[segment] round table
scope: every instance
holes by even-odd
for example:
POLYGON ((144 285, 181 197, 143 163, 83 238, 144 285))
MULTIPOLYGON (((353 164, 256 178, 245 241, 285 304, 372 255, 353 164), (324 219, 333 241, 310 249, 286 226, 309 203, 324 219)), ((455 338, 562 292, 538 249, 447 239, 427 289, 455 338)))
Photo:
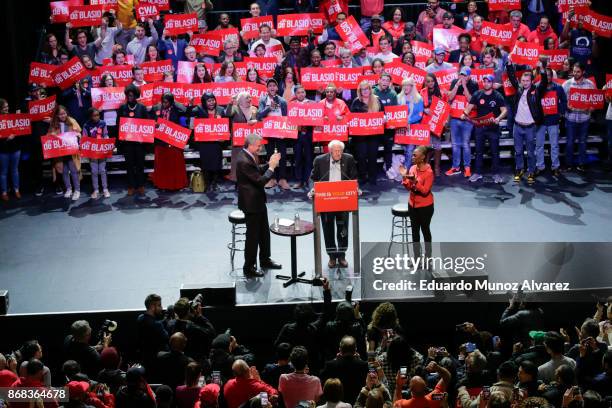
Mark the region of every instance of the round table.
POLYGON ((300 220, 298 222, 299 229, 295 230, 295 225, 287 226, 281 226, 279 225, 275 227, 273 223, 270 226, 270 230, 274 235, 289 237, 291 238, 291 275, 276 275, 277 280, 278 279, 287 281, 283 285, 285 288, 295 283, 303 283, 312 284, 312 280, 302 278, 305 274, 305 272, 301 272, 298 276, 297 269, 297 253, 296 242, 298 236, 304 236, 310 234, 314 231, 314 224, 308 221, 300 220))

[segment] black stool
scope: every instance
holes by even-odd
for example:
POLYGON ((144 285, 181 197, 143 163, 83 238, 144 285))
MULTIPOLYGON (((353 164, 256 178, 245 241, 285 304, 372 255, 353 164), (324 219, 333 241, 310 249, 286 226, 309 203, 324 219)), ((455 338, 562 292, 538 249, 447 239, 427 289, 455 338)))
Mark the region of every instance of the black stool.
POLYGON ((391 209, 393 217, 392 220, 392 230, 391 234, 390 243, 395 243, 406 244, 410 242, 409 235, 411 226, 409 216, 409 209, 407 204, 396 204, 391 209), (396 233, 396 228, 399 230, 396 233))
POLYGON ((230 243, 227 244, 227 246, 230 251, 230 256, 232 265, 233 265, 235 253, 237 251, 244 251, 244 246, 246 231, 246 219, 244 213, 240 210, 233 210, 228 216, 228 220, 232 225, 231 234, 232 238, 230 243))

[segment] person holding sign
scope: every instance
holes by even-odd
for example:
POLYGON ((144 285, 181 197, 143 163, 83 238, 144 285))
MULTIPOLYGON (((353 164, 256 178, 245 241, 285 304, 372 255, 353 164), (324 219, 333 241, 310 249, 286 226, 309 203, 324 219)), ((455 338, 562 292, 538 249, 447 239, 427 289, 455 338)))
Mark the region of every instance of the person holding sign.
POLYGON ((535 173, 536 159, 535 155, 536 141, 536 133, 537 127, 543 122, 543 111, 541 101, 546 91, 548 84, 548 79, 545 69, 546 62, 539 61, 538 66, 541 78, 540 83, 536 86, 534 82, 534 76, 532 70, 522 73, 520 85, 516 78, 514 64, 509 58, 506 68, 507 74, 512 86, 516 89, 516 93, 510 97, 511 107, 514 117, 514 122, 513 133, 515 152, 515 170, 514 181, 519 183, 524 173, 524 146, 527 150, 528 160, 527 173, 528 171, 528 184, 535 184, 535 173))
POLYGON ((243 272, 245 277, 250 279, 263 276, 263 273, 258 271, 256 264, 257 252, 259 247, 259 261, 261 269, 279 269, 283 267, 271 259, 270 234, 266 203, 266 195, 264 187, 273 176, 274 170, 278 167, 281 156, 279 152, 271 155, 267 164, 259 164, 259 153, 262 143, 262 137, 250 133, 245 139, 244 147, 237 156, 236 172, 238 192, 238 208, 244 212, 246 221, 246 236, 243 272))
MULTIPOLYGON (((91 199, 97 199, 99 191, 98 176, 100 177, 104 197, 109 199, 110 195, 108 188, 106 166, 106 159, 90 159, 90 163, 92 180, 93 191, 91 195, 91 199)), ((101 118, 101 114, 99 110, 95 108, 89 108, 89 120, 84 125, 82 135, 87 137, 108 139, 108 132, 106 124, 101 118)))
MULTIPOLYGON (((19 142, 15 139, 16 135, 12 135, 5 138, 0 138, 0 199, 3 201, 9 201, 8 190, 8 174, 10 173, 14 194, 17 199, 21 199, 19 176, 19 164, 21 151, 19 142)), ((9 103, 4 99, 0 98, 0 115, 4 115, 9 114, 9 103)))
MULTIPOLYGON (((461 120, 462 111, 460 110, 457 116, 451 110, 451 118, 450 123, 452 147, 452 166, 445 174, 449 176, 461 173, 460 166, 463 153, 464 176, 468 178, 471 176, 471 153, 470 140, 473 128, 473 124, 468 120, 461 120)), ((474 93, 478 91, 478 85, 474 80, 470 79, 471 70, 467 67, 463 67, 460 72, 459 78, 453 80, 451 84, 448 96, 451 106, 464 107, 471 98, 474 93)))
MULTIPOLYGON (((433 73, 428 73, 425 78, 425 85, 421 91, 421 95, 423 99, 424 107, 424 113, 427 115, 431 115, 431 110, 430 108, 434 97, 441 99, 446 99, 446 95, 443 96, 436 77, 433 73)), ((436 135, 432 134, 430 140, 431 140, 431 144, 434 150, 433 157, 434 155, 434 172, 436 177, 439 177, 441 173, 440 167, 442 150, 441 137, 436 135)), ((430 158, 431 154, 429 154, 430 158)))
MULTIPOLYGON (((413 124, 418 124, 422 121, 424 110, 424 106, 423 99, 416 88, 415 82, 413 78, 407 78, 402 83, 402 89, 398 96, 398 105, 407 105, 409 114, 408 119, 408 128, 413 124)), ((412 154, 416 146, 417 145, 405 145, 405 163, 410 163, 412 159, 412 154)))
MULTIPOLYGON (((230 121, 232 125, 236 123, 245 123, 252 126, 258 123, 257 116, 257 107, 253 106, 251 96, 247 91, 243 91, 234 96, 230 102, 226 107, 225 116, 230 118, 230 121)), ((239 147, 233 147, 231 155, 231 168, 229 176, 227 176, 230 181, 236 182, 236 164, 241 148, 239 147)))
POLYGON ((548 84, 546 92, 541 101, 543 109, 544 117, 542 125, 538 127, 536 138, 536 172, 541 172, 545 169, 544 150, 544 146, 546 134, 548 134, 550 144, 551 168, 553 175, 559 176, 560 172, 559 147, 559 124, 561 119, 565 114, 567 107, 567 99, 562 87, 553 81, 553 71, 550 67, 546 67, 546 73, 548 80, 548 84))
POLYGON ((434 200, 432 190, 434 179, 434 175, 431 167, 427 162, 427 147, 423 146, 417 146, 414 150, 412 158, 412 165, 409 169, 402 165, 398 168, 402 178, 402 184, 406 189, 410 191, 409 200, 409 216, 411 221, 412 239, 413 242, 420 242, 420 234, 423 233, 424 242, 432 242, 432 237, 430 227, 431 222, 434 212, 434 200))
MULTIPOLYGON (((355 180, 358 174, 357 167, 355 160, 352 155, 344 152, 344 143, 337 140, 332 140, 328 145, 329 153, 323 154, 316 157, 313 164, 313 169, 310 177, 313 182, 328 181, 355 180)), ((345 254, 348 247, 348 235, 349 219, 348 212, 327 212, 321 214, 321 220, 324 236, 326 251, 329 256, 328 267, 333 268, 338 266, 344 268, 348 267, 348 262, 346 261, 345 254)), ((309 197, 315 192, 311 191, 309 197)))
POLYGON ((503 178, 498 174, 500 157, 499 154, 499 140, 501 133, 499 126, 500 121, 506 116, 507 112, 504 97, 497 91, 493 89, 494 75, 486 75, 483 79, 483 89, 478 91, 473 94, 461 117, 462 120, 467 120, 472 110, 476 108, 477 114, 477 118, 473 120, 476 126, 475 131, 476 148, 475 163, 475 171, 469 179, 470 182, 475 182, 483 178, 482 173, 485 139, 489 139, 492 161, 491 170, 493 174, 493 182, 500 184, 503 182, 503 178))
MULTIPOLYGON (((57 165, 61 163, 63 181, 66 189, 64 194, 64 198, 70 198, 76 202, 80 197, 80 156, 78 154, 60 157, 58 161, 54 163, 54 169, 56 172, 60 169, 57 165)), ((81 133, 81 128, 74 118, 69 116, 66 108, 58 104, 52 115, 49 131, 49 135, 60 135, 67 132, 74 132, 81 133)))
MULTIPOLYGON (((312 140, 313 130, 312 126, 298 126, 298 137, 294 148, 295 160, 295 170, 296 184, 291 187, 299 189, 308 184, 309 178, 312 171, 313 155, 313 144, 312 140)), ((303 86, 297 85, 295 89, 296 102, 302 104, 312 104, 315 102, 306 98, 306 92, 303 86)))

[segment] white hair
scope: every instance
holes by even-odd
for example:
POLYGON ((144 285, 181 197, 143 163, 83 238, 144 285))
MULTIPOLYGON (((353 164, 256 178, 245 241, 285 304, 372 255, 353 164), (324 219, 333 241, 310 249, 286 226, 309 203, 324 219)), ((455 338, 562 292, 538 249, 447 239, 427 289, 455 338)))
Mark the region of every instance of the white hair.
POLYGON ((336 140, 334 139, 328 143, 328 149, 330 149, 330 150, 336 146, 339 146, 344 151, 345 145, 342 141, 336 140))

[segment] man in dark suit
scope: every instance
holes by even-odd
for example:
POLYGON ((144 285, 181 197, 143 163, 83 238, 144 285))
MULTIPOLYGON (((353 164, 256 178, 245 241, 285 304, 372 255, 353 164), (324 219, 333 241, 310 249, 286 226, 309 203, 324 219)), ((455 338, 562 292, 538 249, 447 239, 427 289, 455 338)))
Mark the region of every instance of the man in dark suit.
POLYGON ((344 391, 344 400, 349 401, 356 401, 363 386, 368 372, 368 363, 360 359, 357 353, 356 342, 354 338, 350 336, 346 336, 341 339, 339 354, 335 359, 326 362, 320 376, 323 383, 329 378, 338 378, 342 383, 344 391))
POLYGON ((238 194, 238 208, 245 213, 246 223, 245 262, 243 268, 245 277, 249 278, 262 277, 263 273, 259 272, 256 266, 257 250, 259 246, 260 267, 264 269, 279 269, 283 266, 270 259, 271 252, 270 247, 270 235, 266 204, 266 196, 264 187, 274 174, 274 169, 279 166, 280 153, 272 154, 267 164, 259 164, 259 153, 262 143, 262 138, 254 134, 250 134, 245 139, 244 149, 238 155, 236 167, 238 194))
POLYGON ((172 335, 169 341, 170 347, 170 351, 161 351, 158 353, 155 367, 156 379, 159 383, 167 385, 174 389, 179 385, 184 384, 185 369, 190 362, 195 361, 184 354, 187 343, 187 338, 182 332, 177 332, 172 335))
MULTIPOLYGON (((329 153, 318 156, 314 161, 311 176, 312 182, 325 181, 355 180, 358 176, 356 163, 352 155, 344 152, 344 143, 337 140, 332 140, 328 145, 329 149, 329 153)), ((326 250, 330 258, 328 264, 329 268, 333 268, 338 265, 344 268, 348 267, 348 263, 345 258, 345 253, 348 247, 348 223, 349 219, 348 212, 332 212, 328 213, 322 213, 321 217, 326 250), (337 245, 336 242, 334 224, 337 226, 337 245)))

